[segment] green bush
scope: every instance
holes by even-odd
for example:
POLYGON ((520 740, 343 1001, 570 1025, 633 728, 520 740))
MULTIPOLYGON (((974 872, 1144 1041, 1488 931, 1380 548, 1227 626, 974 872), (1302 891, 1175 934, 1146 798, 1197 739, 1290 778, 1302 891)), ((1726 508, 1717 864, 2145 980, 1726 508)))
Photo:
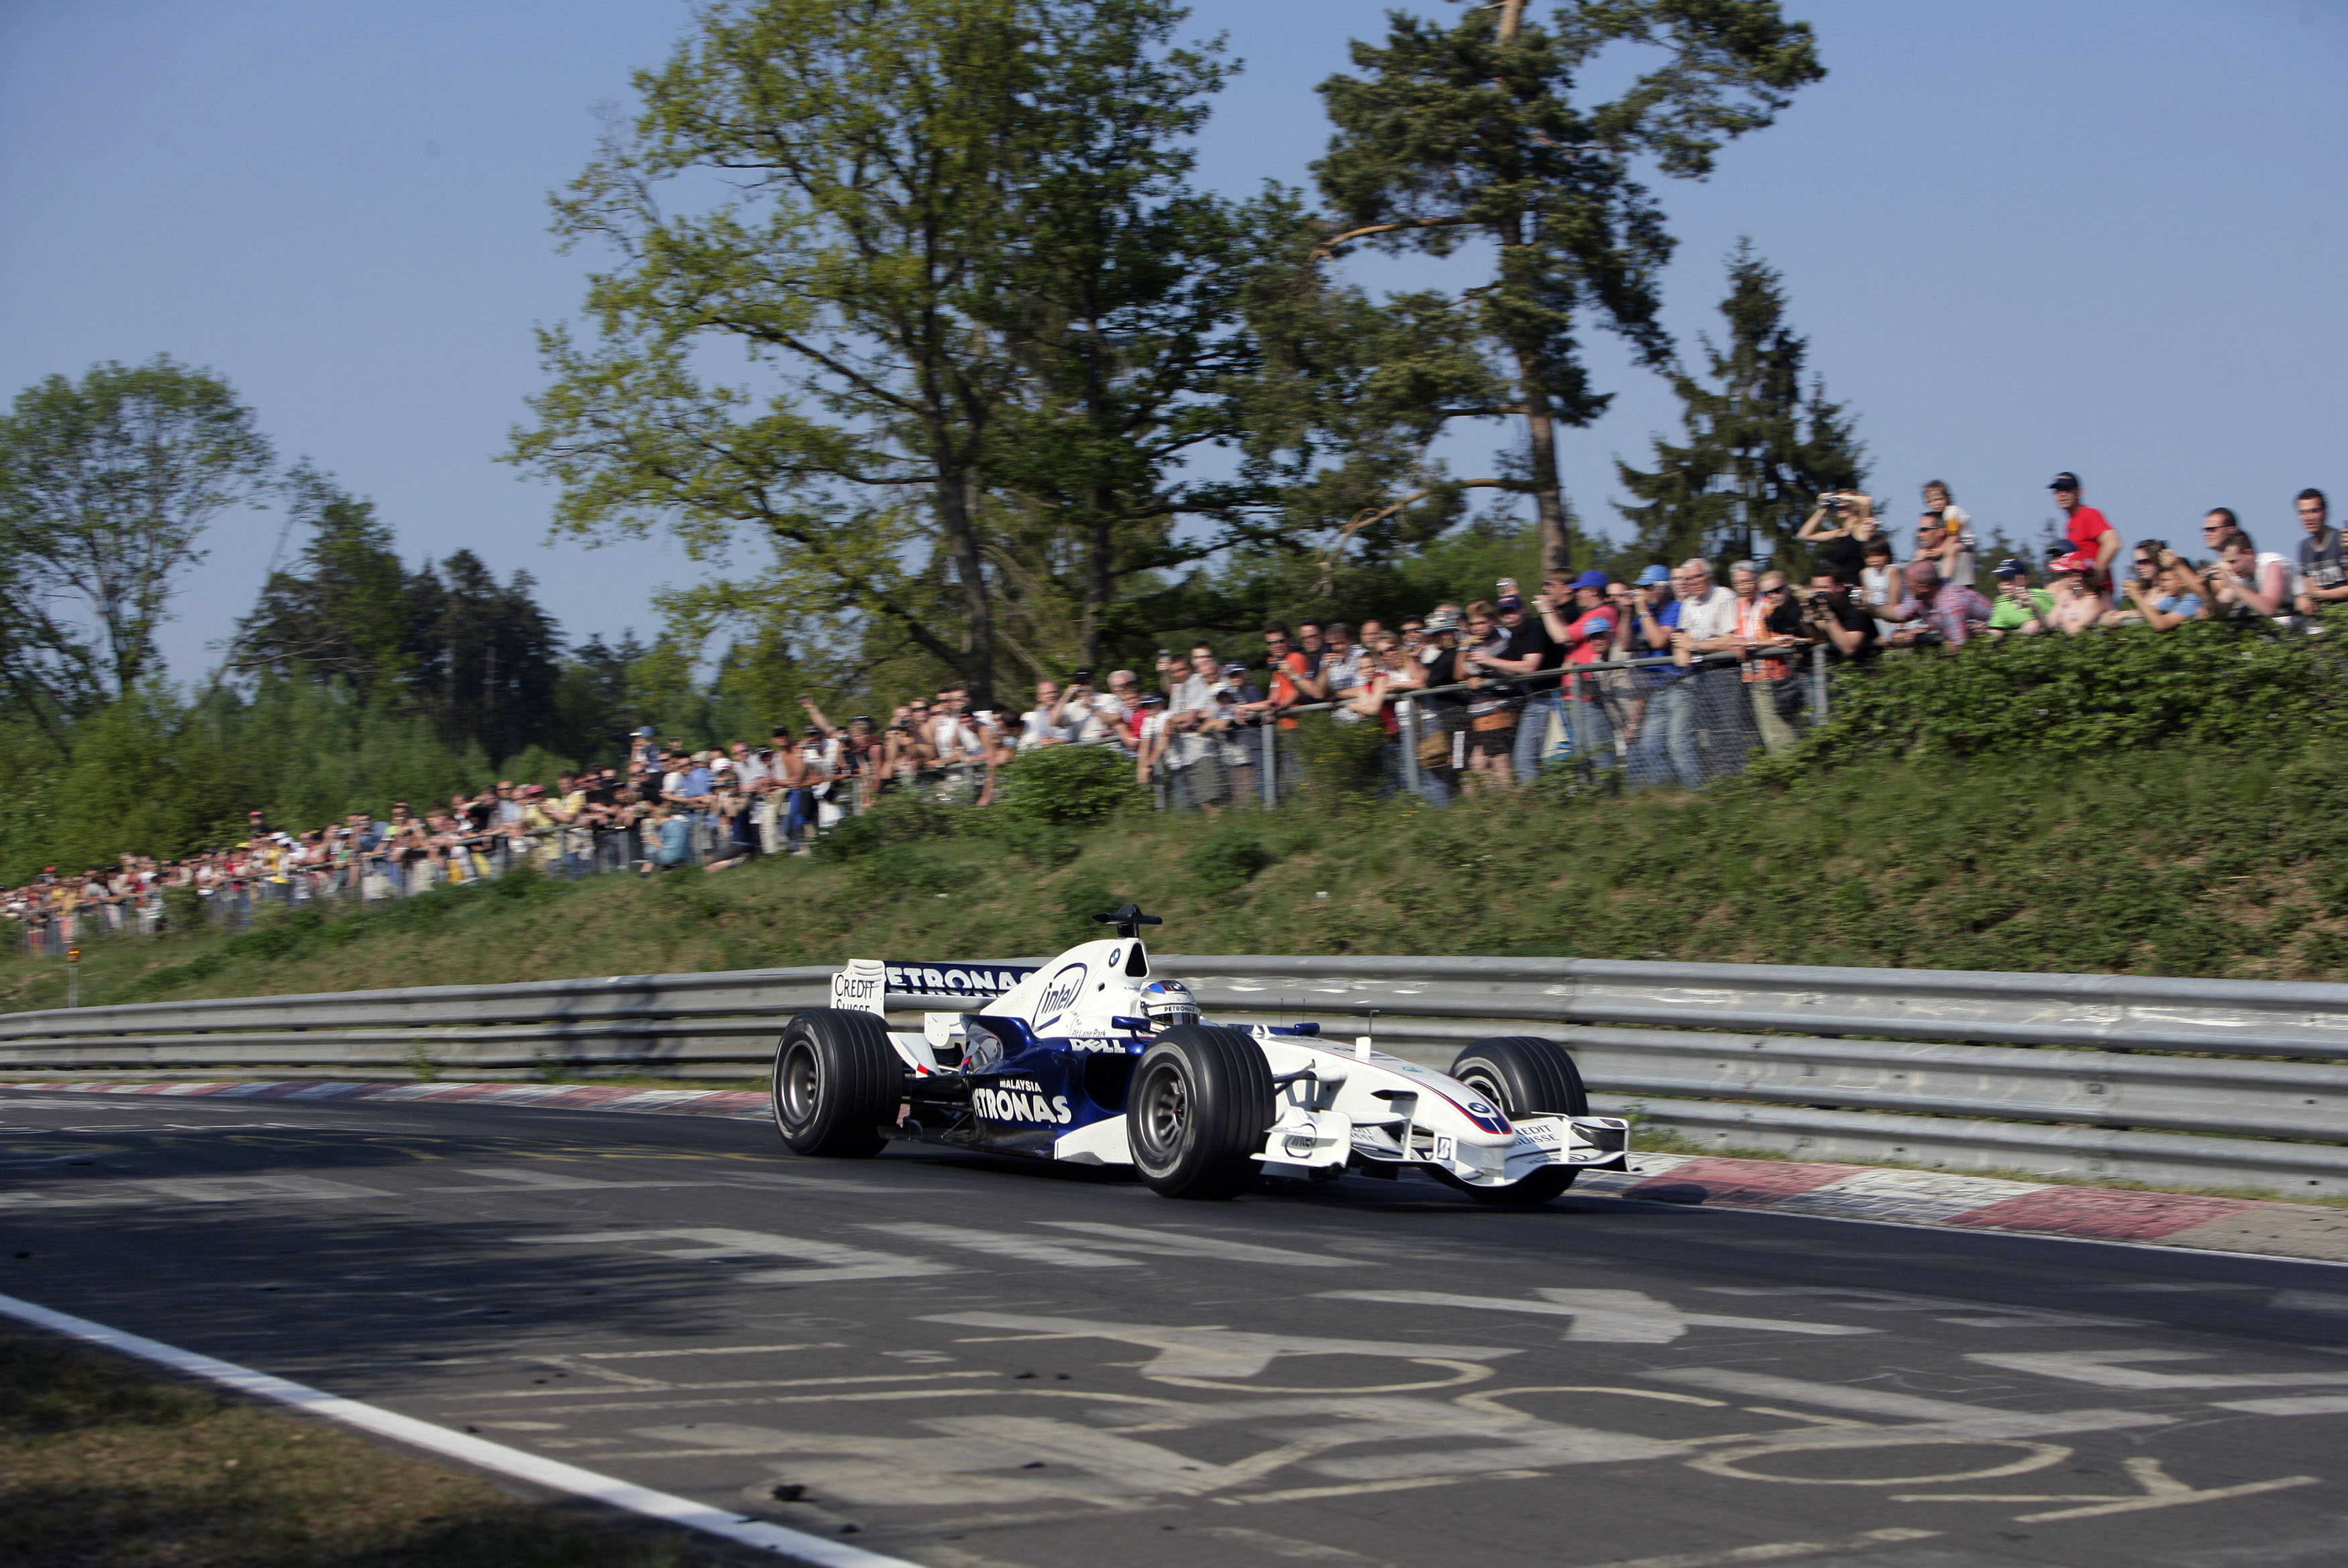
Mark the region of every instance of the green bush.
POLYGON ((2159 745, 2274 753, 2348 733, 2348 682, 2342 668, 2348 618, 2333 616, 2324 638, 2276 637, 2271 627, 2196 622, 2163 633, 2135 628, 2100 630, 2077 637, 2040 636, 1888 656, 1878 671, 1845 673, 1834 683, 1831 721, 1798 747, 1756 770, 1759 776, 1779 781, 1815 764, 1891 755, 1972 757, 2004 754, 2064 760, 2159 745))
POLYGON ((951 834, 954 827, 954 815, 920 792, 897 790, 881 795, 866 812, 846 817, 819 837, 814 850, 819 860, 849 861, 873 855, 888 845, 951 834))
POLYGON ((1277 861, 1277 857, 1253 833, 1236 827, 1227 827, 1192 845, 1182 856, 1182 867, 1192 877, 1199 890, 1211 897, 1225 897, 1236 891, 1277 861))
POLYGON ((1330 713, 1315 712, 1298 715, 1297 727, 1291 734, 1303 766, 1303 788, 1308 800, 1323 809, 1335 809, 1353 798, 1375 793, 1380 782, 1380 751, 1386 738, 1383 725, 1373 721, 1341 724, 1330 713))
POLYGON ((1073 826, 1102 821, 1120 810, 1141 804, 1145 797, 1135 779, 1133 765, 1112 747, 1087 745, 1047 746, 1021 754, 997 775, 998 808, 1011 815, 1060 826, 1073 826))

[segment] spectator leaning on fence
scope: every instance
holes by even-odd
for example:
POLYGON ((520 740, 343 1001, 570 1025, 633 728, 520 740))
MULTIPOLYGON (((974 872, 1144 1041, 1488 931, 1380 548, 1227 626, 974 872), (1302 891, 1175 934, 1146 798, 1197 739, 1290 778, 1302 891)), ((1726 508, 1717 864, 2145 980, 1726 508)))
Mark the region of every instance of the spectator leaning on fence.
MULTIPOLYGON (((1631 595, 1624 651, 1630 658, 1643 660, 1668 658, 1682 607, 1674 593, 1675 575, 1659 564, 1643 568, 1631 595)), ((1661 778, 1664 770, 1663 729, 1654 699, 1683 672, 1672 666, 1649 664, 1632 672, 1626 716, 1631 749, 1629 766, 1632 777, 1643 780, 1661 778)))
POLYGON ((1488 600, 1476 600, 1468 606, 1466 626, 1458 654, 1459 675, 1470 685, 1468 704, 1469 737, 1468 777, 1463 781, 1470 789, 1486 790, 1512 780, 1515 736, 1519 723, 1519 701, 1516 687, 1498 665, 1509 641, 1498 624, 1497 608, 1488 600))
POLYGON ((2057 604, 2054 592, 2031 586, 2027 563, 2014 557, 1999 561, 1992 570, 1997 583, 1996 597, 1984 630, 1989 636, 1999 637, 2021 633, 2027 630, 2050 630, 2057 604))
POLYGON ((1890 641, 1901 646, 1932 642, 1957 648, 1986 629, 1991 611, 1986 600, 1970 585, 1943 581, 1934 563, 1921 559, 1904 568, 1909 596, 1894 608, 1894 617, 1900 624, 1890 641))
MULTIPOLYGON (((2278 553, 2258 551, 2249 536, 2235 525, 2220 538, 2219 562, 2206 573, 2207 597, 2216 616, 2222 619, 2270 618, 2282 623, 2288 620, 2291 606, 2288 560, 2278 553)), ((2230 521, 2234 514, 2220 508, 2230 521)))
POLYGON ((2056 601, 2054 613, 2020 629, 2024 635, 2053 630, 2073 637, 2101 625, 2113 608, 2111 601, 2101 590, 2095 559, 2083 550, 2059 557, 2048 565, 2050 589, 2056 601))
POLYGON ((1802 611, 1812 638, 1825 646, 1829 662, 1864 667, 1875 661, 1879 640, 1875 619, 1854 602, 1851 583, 1822 565, 1812 573, 1810 596, 1802 611))
POLYGON ((2300 566, 2297 607, 2301 613, 2312 618, 2326 605, 2348 602, 2348 549, 2343 549, 2343 532, 2328 526, 2328 505, 2323 491, 2312 487, 2302 490, 2296 498, 2297 516, 2305 534, 2299 547, 2300 566))
POLYGON ((2127 585, 2127 595, 2143 625, 2155 630, 2170 630, 2188 620, 2205 618, 2204 585, 2188 562, 2177 555, 2164 541, 2155 539, 2139 544, 2137 574, 2127 585), (2144 581, 2147 560, 2153 568, 2149 582, 2144 581))
POLYGON ((1503 593, 1496 601, 1499 627, 1507 640, 1504 647, 1484 667, 1497 673, 1516 677, 1519 704, 1515 743, 1511 754, 1511 774, 1519 784, 1535 778, 1545 761, 1544 747, 1551 719, 1560 712, 1555 676, 1543 679, 1544 672, 1556 670, 1564 657, 1548 623, 1550 618, 1544 607, 1550 606, 1560 579, 1554 575, 1545 582, 1549 591, 1535 598, 1530 614, 1523 600, 1513 592, 1503 593))
POLYGON ((1056 682, 1043 680, 1035 685, 1035 706, 1025 712, 1015 745, 1017 752, 1027 752, 1046 746, 1068 743, 1070 736, 1062 713, 1062 693, 1056 682))
POLYGON ((1699 557, 1685 560, 1673 579, 1679 604, 1677 623, 1670 634, 1673 656, 1680 669, 1671 682, 1650 697, 1645 723, 1660 726, 1661 741, 1681 782, 1691 790, 1704 784, 1702 759, 1696 743, 1700 694, 1710 676, 1697 660, 1704 654, 1736 651, 1737 596, 1714 581, 1709 563, 1699 557))
POLYGON ((1602 571, 1590 570, 1572 579, 1570 610, 1544 620, 1561 622, 1551 633, 1565 674, 1571 677, 1566 695, 1570 703, 1557 710, 1567 725, 1570 753, 1611 764, 1612 727, 1607 705, 1592 674, 1581 674, 1581 668, 1603 661, 1613 655, 1622 615, 1608 597, 1610 579, 1602 571))
POLYGON ((1731 569, 1738 604, 1738 639, 1746 656, 1740 673, 1765 750, 1774 754, 1790 748, 1797 739, 1789 722, 1788 709, 1799 702, 1800 687, 1792 681, 1793 666, 1784 651, 1792 649, 1803 626, 1782 572, 1757 572, 1753 562, 1738 562, 1731 569))

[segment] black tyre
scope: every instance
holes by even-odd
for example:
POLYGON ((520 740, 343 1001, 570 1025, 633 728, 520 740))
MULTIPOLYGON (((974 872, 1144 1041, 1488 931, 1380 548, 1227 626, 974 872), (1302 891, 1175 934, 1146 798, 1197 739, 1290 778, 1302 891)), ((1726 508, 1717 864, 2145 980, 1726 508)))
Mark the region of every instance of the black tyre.
POLYGON ((821 1008, 798 1013, 786 1027, 778 1043, 773 1072, 771 1101, 774 1119, 784 1143, 797 1153, 857 1159, 876 1154, 887 1142, 883 1129, 895 1121, 902 1096, 902 1065, 880 1019, 866 1012, 821 1008))
MULTIPOLYGON (((1455 1058, 1448 1074, 1492 1102, 1509 1117, 1540 1114, 1588 1115, 1588 1095, 1571 1055, 1558 1042, 1537 1037, 1498 1037, 1472 1043, 1455 1058)), ((1579 1172, 1573 1167, 1547 1166, 1508 1186, 1488 1188, 1452 1183, 1478 1201, 1495 1206, 1533 1206, 1560 1195, 1572 1185, 1579 1172)))
POLYGON ((1249 1033, 1233 1028, 1181 1024, 1158 1036, 1135 1066, 1126 1101, 1129 1152, 1146 1184, 1163 1196, 1207 1200, 1229 1199, 1245 1188, 1257 1173, 1254 1159, 1275 1116, 1275 1092, 1262 1051, 1249 1033))

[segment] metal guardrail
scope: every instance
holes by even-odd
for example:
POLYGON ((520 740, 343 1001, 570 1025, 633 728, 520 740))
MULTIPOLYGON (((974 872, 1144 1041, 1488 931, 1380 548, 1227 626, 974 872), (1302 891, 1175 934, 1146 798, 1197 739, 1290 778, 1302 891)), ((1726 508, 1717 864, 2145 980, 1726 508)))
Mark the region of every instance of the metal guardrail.
MULTIPOLYGON (((1548 1032, 1573 1048, 1601 1109, 1630 1112, 1704 1146, 2275 1192, 2292 1196, 2348 1195, 2348 985, 1532 958, 1193 957, 1159 954, 1160 970, 1186 978, 1211 1014, 1242 1022, 1318 1017, 1331 1034, 1374 1033, 1381 1048, 1441 1066, 1466 1041, 1498 1032, 1548 1032)), ((130 1005, 0 1016, 0 1073, 180 1077, 210 1075, 520 1077, 627 1071, 714 1079, 761 1076, 780 1017, 827 1001, 830 968, 810 968, 130 1005)), ((954 1007, 953 996, 891 992, 887 1003, 911 1027, 919 1010, 954 1007)))

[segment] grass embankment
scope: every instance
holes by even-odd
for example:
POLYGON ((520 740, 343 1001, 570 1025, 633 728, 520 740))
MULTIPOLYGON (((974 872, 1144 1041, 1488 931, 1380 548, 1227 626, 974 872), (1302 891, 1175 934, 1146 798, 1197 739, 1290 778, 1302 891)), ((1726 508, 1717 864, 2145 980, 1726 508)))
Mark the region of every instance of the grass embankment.
POLYGON ((558 1507, 520 1501, 480 1481, 378 1447, 345 1431, 149 1371, 139 1363, 14 1327, 0 1327, 0 1563, 121 1568, 165 1563, 194 1568, 713 1568, 730 1560, 691 1545, 680 1532, 592 1523, 558 1507))
MULTIPOLYGON (((327 918, 303 913, 245 933, 86 941, 83 1003, 832 963, 851 956, 952 958, 1047 952, 1096 933, 1085 917, 1127 897, 1166 917, 1161 952, 1542 955, 2331 979, 2348 970, 2348 752, 2322 743, 2285 760, 2238 750, 2134 751, 2084 764, 2007 756, 1843 762, 1814 773, 1773 764, 1770 778, 1620 797, 1515 793, 1433 812, 1406 804, 1300 804, 1220 818, 1121 816, 1090 828, 1017 831, 933 812, 890 811, 839 857, 568 885, 523 877, 327 918)), ((0 963, 0 1009, 61 1006, 63 964, 15 955, 0 963)))

